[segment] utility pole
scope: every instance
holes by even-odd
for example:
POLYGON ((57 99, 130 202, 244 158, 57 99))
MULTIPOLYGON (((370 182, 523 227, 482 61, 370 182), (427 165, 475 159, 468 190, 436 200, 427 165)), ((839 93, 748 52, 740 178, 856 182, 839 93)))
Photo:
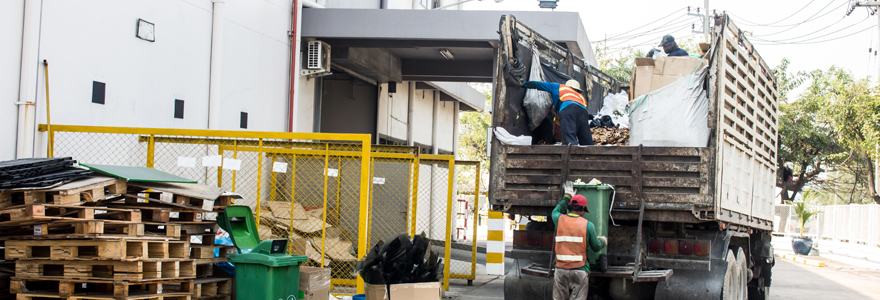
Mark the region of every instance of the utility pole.
POLYGON ((708 42, 710 38, 709 25, 710 24, 709 19, 709 0, 704 0, 704 9, 705 13, 704 24, 703 30, 704 40, 708 42))
MULTIPOLYGON (((877 12, 880 7, 880 1, 850 1, 850 5, 845 15, 848 16, 854 11, 856 7, 865 7, 871 10, 871 14, 877 15, 878 19, 878 44, 880 44, 880 16, 877 12)), ((877 75, 880 79, 880 60, 878 60, 877 69, 878 67, 878 73, 877 75)))

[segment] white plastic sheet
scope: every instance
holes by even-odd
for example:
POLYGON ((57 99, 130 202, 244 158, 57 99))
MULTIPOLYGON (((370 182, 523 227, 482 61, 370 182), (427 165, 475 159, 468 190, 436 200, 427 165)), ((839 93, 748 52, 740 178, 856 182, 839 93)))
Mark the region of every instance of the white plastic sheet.
POLYGON ((627 108, 630 119, 630 145, 681 147, 707 147, 710 133, 707 122, 708 114, 708 100, 706 92, 702 87, 708 73, 708 68, 704 68, 680 79, 674 83, 642 96, 632 101, 627 108))
POLYGON ((529 136, 515 136, 511 134, 505 129, 501 127, 496 127, 494 131, 495 131, 495 135, 499 140, 501 142, 506 145, 531 145, 532 138, 529 136))
POLYGON ((626 91, 623 91, 617 94, 608 94, 603 100, 603 105, 598 114, 599 115, 606 115, 611 116, 613 123, 623 128, 629 127, 629 116, 626 111, 626 107, 628 103, 628 95, 626 91))

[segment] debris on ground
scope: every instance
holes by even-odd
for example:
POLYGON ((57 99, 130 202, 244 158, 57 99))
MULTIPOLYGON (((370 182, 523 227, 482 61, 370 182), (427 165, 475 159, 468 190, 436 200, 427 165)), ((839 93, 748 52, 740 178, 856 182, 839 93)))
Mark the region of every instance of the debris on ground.
POLYGON ((595 145, 604 145, 625 146, 629 146, 629 137, 630 129, 626 128, 610 127, 612 128, 604 127, 597 127, 591 128, 593 139, 595 145))

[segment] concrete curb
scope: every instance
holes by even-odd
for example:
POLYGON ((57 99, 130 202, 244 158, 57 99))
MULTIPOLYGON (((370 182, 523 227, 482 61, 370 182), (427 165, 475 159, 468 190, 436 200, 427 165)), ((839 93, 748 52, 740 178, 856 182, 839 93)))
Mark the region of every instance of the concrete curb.
POLYGON ((803 263, 809 265, 819 267, 824 267, 826 266, 825 262, 818 261, 804 258, 801 256, 790 254, 778 254, 778 253, 774 255, 783 259, 794 261, 799 263, 803 263))

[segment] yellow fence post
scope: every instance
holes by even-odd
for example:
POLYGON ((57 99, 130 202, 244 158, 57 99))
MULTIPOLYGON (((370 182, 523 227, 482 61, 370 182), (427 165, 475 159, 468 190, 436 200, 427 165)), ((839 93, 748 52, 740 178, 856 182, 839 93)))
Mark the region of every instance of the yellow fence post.
MULTIPOLYGON (((260 216, 261 214, 261 201, 260 196, 262 192, 261 186, 262 178, 262 172, 263 164, 262 166, 263 158, 263 138, 260 138, 259 141, 258 149, 257 178, 257 183, 256 202, 256 221, 257 232, 258 236, 260 231, 259 231, 261 220, 260 216)), ((233 172, 233 177, 235 177, 235 172, 233 172)), ((233 187, 235 184, 233 179, 233 181, 233 187)))
MULTIPOLYGON (((361 182, 359 198, 359 210, 358 259, 365 256, 368 250, 367 237, 367 224, 369 205, 370 188, 372 181, 370 177, 371 148, 369 136, 361 141, 361 182)), ((364 282, 362 277, 358 276, 357 283, 357 293, 364 293, 364 282)))
MULTIPOLYGON (((296 202, 296 191, 295 187, 296 177, 296 154, 293 154, 291 160, 291 194, 290 199, 291 217, 288 224, 288 237, 294 236, 293 217, 294 203, 296 202)), ((289 251, 292 255, 293 247, 289 244, 290 246, 289 251)), ((323 268, 323 261, 321 266, 323 268)), ((323 253, 322 256, 323 259, 323 253)))
POLYGON ((503 217, 503 212, 499 211, 489 211, 487 227, 487 239, 486 270, 488 275, 504 275, 504 253, 505 249, 504 244, 504 237, 505 221, 503 217))
POLYGON ((50 158, 54 157, 54 129, 47 125, 48 138, 47 153, 47 157, 50 158))
POLYGON ((324 158, 324 164, 322 172, 323 174, 323 213, 322 228, 321 251, 321 259, 320 263, 323 268, 324 263, 326 248, 326 238, 327 216, 328 212, 327 207, 327 194, 329 159, 329 143, 327 143, 324 158))
POLYGON ((146 167, 150 168, 154 168, 155 152, 155 139, 154 135, 150 135, 149 138, 147 152, 147 156, 146 167))
POLYGON ((448 166, 448 180, 447 203, 446 232, 445 240, 444 263, 444 269, 443 288, 448 291, 449 287, 450 270, 451 234, 453 203, 453 192, 455 172, 455 161, 454 156, 450 156, 448 166))
MULTIPOLYGON (((235 193, 236 191, 237 172, 236 170, 232 170, 232 192, 235 193)), ((233 142, 233 158, 237 160, 238 146, 238 142, 237 140, 233 142)), ((261 161, 262 157, 262 138, 260 141, 260 152, 258 153, 260 158, 259 164, 257 165, 259 169, 262 165, 261 161)), ((218 168, 219 171, 222 172, 222 168, 218 168)), ((261 182, 261 177, 258 176, 258 177, 261 182)), ((221 154, 222 156, 222 150, 221 152, 220 150, 221 154)), ((259 220, 257 223, 259 224, 259 220)))
POLYGON ((413 160, 413 172, 412 197, 412 201, 411 208, 412 206, 411 225, 411 233, 410 235, 412 239, 416 233, 416 227, 418 208, 418 196, 419 178, 420 168, 419 151, 416 151, 415 156, 413 160))

